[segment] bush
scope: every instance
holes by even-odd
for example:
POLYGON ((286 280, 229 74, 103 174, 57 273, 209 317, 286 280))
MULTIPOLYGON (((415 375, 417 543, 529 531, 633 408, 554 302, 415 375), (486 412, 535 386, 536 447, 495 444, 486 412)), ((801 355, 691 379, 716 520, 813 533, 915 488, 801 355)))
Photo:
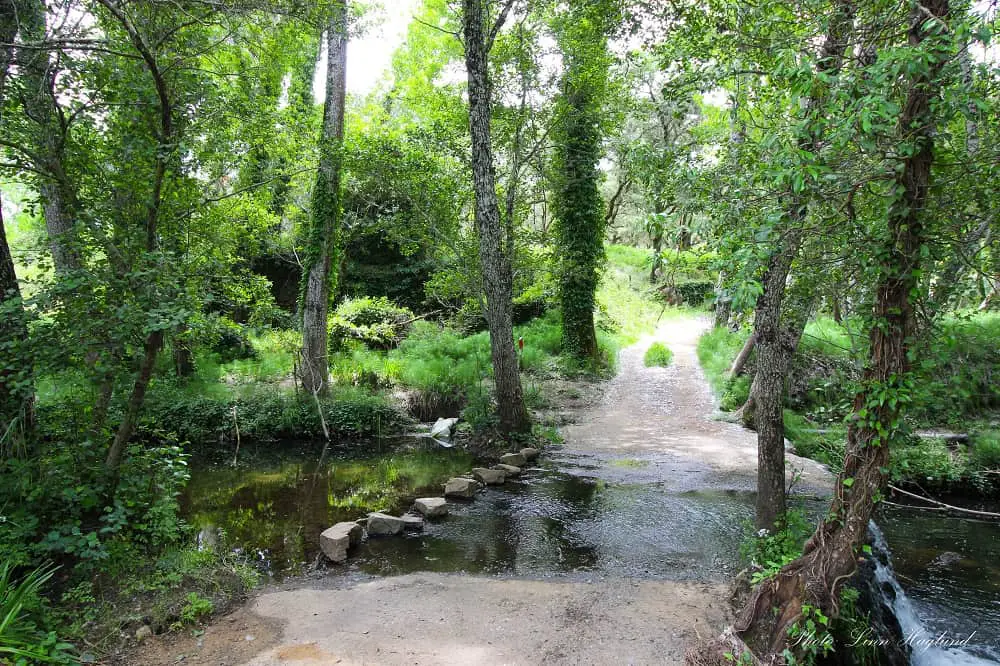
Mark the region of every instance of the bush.
POLYGON ((972 439, 971 448, 971 458, 975 465, 981 469, 990 470, 1000 470, 1000 431, 992 430, 976 433, 972 439))
POLYGON ((644 355, 644 365, 647 367, 668 367, 672 361, 672 353, 670 349, 661 343, 657 342, 652 344, 644 355))
POLYGON ((347 340, 357 340, 374 349, 390 349, 396 347, 406 335, 414 319, 413 312, 406 308, 395 305, 384 297, 362 297, 343 301, 336 309, 329 322, 329 343, 331 351, 342 351, 347 340))
POLYGON ((256 354, 247 332, 244 327, 224 317, 218 317, 209 328, 208 334, 211 341, 210 350, 215 354, 221 362, 225 363, 240 359, 253 359, 256 354))

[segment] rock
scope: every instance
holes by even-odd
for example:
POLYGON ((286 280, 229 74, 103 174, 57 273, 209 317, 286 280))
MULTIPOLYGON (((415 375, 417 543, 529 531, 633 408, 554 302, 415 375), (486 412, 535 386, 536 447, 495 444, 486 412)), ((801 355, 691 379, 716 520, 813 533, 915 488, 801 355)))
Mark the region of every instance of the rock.
POLYGON ((433 438, 448 439, 451 437, 452 429, 459 419, 455 418, 439 418, 431 428, 430 435, 433 438))
POLYGON ((504 472, 507 476, 512 477, 520 475, 522 471, 520 467, 515 466, 501 463, 501 464, 494 465, 493 469, 498 470, 504 472))
POLYGON ((320 544, 322 552, 332 561, 336 563, 346 562, 349 548, 360 543, 363 533, 362 527, 355 522, 341 522, 325 530, 320 536, 320 544))
POLYGON ((135 635, 136 640, 140 642, 152 637, 154 635, 151 627, 147 625, 142 625, 136 630, 135 635))
POLYGON ((521 453, 509 453, 501 456, 500 461, 501 463, 517 467, 523 467, 528 459, 521 453))
POLYGON ((427 518, 442 517, 448 515, 448 507, 445 498, 433 497, 431 498, 424 498, 416 499, 414 503, 414 509, 427 518))
POLYGON ((405 523, 401 518, 378 512, 368 514, 367 529, 369 535, 379 536, 388 535, 395 535, 400 533, 404 530, 405 523))
POLYGON ((411 531, 421 531, 424 527, 424 520, 422 516, 409 513, 400 517, 404 524, 404 529, 411 531))
POLYGON ((486 485, 502 485, 506 480, 506 474, 501 470, 481 468, 474 468, 472 472, 475 478, 486 485))
POLYGON ((446 484, 444 493, 446 497, 448 496, 469 499, 473 499, 478 486, 476 480, 460 477, 451 478, 446 484))
POLYGON ((526 461, 533 461, 539 457, 540 451, 534 448, 522 448, 520 453, 526 461))

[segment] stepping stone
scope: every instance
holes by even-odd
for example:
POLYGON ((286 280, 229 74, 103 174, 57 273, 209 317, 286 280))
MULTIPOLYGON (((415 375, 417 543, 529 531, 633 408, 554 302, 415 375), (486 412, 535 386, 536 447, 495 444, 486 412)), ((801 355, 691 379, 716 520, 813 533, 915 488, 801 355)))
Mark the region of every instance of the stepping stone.
POLYGON ((363 532, 362 527, 355 522, 340 522, 321 533, 320 538, 321 550, 327 558, 336 563, 342 563, 346 561, 349 548, 360 543, 363 532))
POLYGON ((506 474, 501 470, 481 468, 474 468, 472 472, 475 478, 486 485, 502 485, 506 480, 506 474))
POLYGON ((534 448, 522 448, 520 453, 526 461, 533 461, 539 457, 540 451, 534 448))
POLYGON ((500 461, 503 464, 519 467, 523 467, 526 462, 526 457, 521 453, 509 453, 501 456, 500 461))
POLYGON ((449 480, 445 486, 444 493, 446 497, 455 497, 467 499, 473 499, 478 488, 478 484, 475 480, 462 477, 456 477, 449 480))
POLYGON ((522 471, 521 468, 516 466, 500 463, 501 464, 494 465, 492 469, 504 472, 507 476, 511 477, 515 477, 520 475, 522 471))
POLYGON ((375 536, 396 535, 403 531, 405 524, 401 518, 378 512, 374 512, 369 514, 367 521, 367 531, 370 536, 375 536))
POLYGON ((404 524, 404 529, 410 531, 419 531, 424 529, 424 519, 422 516, 409 513, 400 517, 404 524))
POLYGON ((428 518, 442 517, 448 515, 448 508, 446 500, 440 497, 433 497, 431 498, 420 498, 415 500, 414 507, 419 513, 428 518))

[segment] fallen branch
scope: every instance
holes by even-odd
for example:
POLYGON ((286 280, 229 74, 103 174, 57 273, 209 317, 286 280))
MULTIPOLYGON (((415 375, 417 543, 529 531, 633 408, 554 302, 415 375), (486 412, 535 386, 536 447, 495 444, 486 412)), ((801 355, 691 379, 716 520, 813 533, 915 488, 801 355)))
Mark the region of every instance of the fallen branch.
POLYGON ((958 507, 951 505, 920 495, 903 490, 895 486, 890 484, 889 487, 893 491, 909 497, 929 503, 941 508, 939 510, 946 510, 991 518, 1000 519, 1000 513, 975 510, 958 507))

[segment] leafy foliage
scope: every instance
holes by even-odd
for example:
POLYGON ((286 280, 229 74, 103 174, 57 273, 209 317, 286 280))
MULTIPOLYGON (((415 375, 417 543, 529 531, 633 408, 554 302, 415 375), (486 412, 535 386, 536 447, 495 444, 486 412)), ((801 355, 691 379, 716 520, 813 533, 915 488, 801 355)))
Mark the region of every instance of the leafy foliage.
POLYGON ((653 343, 646 352, 644 356, 644 363, 646 367, 668 367, 672 361, 673 355, 670 349, 661 343, 653 343))

